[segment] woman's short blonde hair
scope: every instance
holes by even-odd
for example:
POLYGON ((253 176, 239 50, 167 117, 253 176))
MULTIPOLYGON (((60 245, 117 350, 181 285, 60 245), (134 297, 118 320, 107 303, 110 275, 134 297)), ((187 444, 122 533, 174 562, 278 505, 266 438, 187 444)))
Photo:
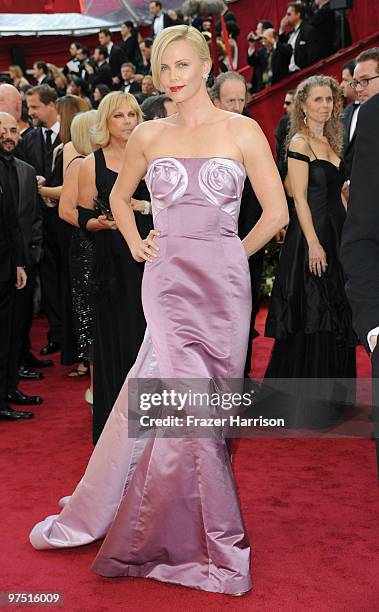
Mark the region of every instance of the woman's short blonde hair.
POLYGON ((127 102, 131 108, 137 115, 139 124, 143 119, 142 112, 136 99, 132 94, 121 92, 111 92, 102 99, 97 110, 97 121, 91 131, 94 144, 105 147, 109 144, 110 138, 110 134, 108 128, 108 120, 117 109, 125 102, 127 102))
POLYGON ((97 111, 95 110, 88 111, 79 113, 73 118, 71 126, 71 138, 73 146, 79 155, 87 156, 94 150, 94 144, 91 135, 91 130, 95 124, 97 119, 97 111))
POLYGON ((166 28, 157 36, 152 46, 151 63, 153 81, 156 88, 160 90, 160 81, 162 56, 167 47, 173 42, 179 40, 186 40, 194 47, 201 61, 211 61, 210 51, 206 40, 202 34, 193 26, 182 25, 178 25, 166 28))

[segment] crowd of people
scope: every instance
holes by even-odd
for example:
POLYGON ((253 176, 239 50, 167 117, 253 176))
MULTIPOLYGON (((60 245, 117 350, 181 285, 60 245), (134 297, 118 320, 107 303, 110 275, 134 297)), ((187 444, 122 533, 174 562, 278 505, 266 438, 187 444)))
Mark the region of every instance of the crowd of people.
MULTIPOLYGON (((93 439, 96 444, 127 373, 136 358, 146 328, 140 297, 143 267, 134 261, 111 216, 108 199, 121 167, 122 155, 131 133, 139 123, 169 117, 178 111, 173 97, 156 89, 150 67, 152 40, 165 28, 180 21, 181 15, 163 12, 160 2, 152 2, 152 38, 139 41, 134 25, 127 21, 122 28, 123 47, 116 46, 108 29, 101 29, 93 58, 79 42, 70 44, 71 58, 61 72, 55 74, 46 62, 34 63, 35 86, 30 85, 15 65, 9 72, 14 84, 0 84, 0 109, 3 134, 0 141, 0 158, 18 213, 23 249, 23 263, 28 272, 25 284, 19 279, 19 288, 6 308, 13 325, 6 325, 7 348, 3 349, 2 371, 7 372, 2 389, 0 417, 13 420, 33 417, 30 411, 11 409, 10 403, 25 407, 43 402, 40 396, 26 396, 18 387, 19 380, 43 379, 40 369, 54 365, 48 356, 59 351, 63 365, 74 365, 69 377, 91 377, 85 397, 93 410, 93 439), (40 349, 42 360, 31 353, 29 336, 33 315, 41 309, 47 316, 49 326, 46 346, 40 349)), ((368 72, 378 72, 377 50, 371 50, 343 66, 340 86, 330 77, 313 77, 285 95, 283 115, 275 132, 277 166, 286 191, 292 221, 277 234, 280 245, 286 236, 269 309, 265 333, 277 339, 266 376, 320 376, 332 372, 348 379, 355 376, 354 346, 357 342, 351 327, 351 317, 343 287, 343 272, 337 256, 345 212, 338 196, 340 181, 345 205, 348 199, 357 120, 360 107, 377 90, 375 78, 358 80, 368 72), (326 224, 317 199, 328 205, 328 219, 334 201, 333 231, 326 224), (310 330, 322 333, 326 345, 307 346, 310 330), (306 260, 311 256, 316 276, 302 277, 306 260), (324 352, 335 355, 335 364, 324 372, 324 352), (299 196, 311 190, 313 202, 299 196), (315 206, 321 219, 309 219, 315 206), (287 351, 300 357, 298 361, 287 359, 287 351), (297 262, 300 268, 294 276, 293 261, 297 262), (315 102, 308 101, 318 92, 321 97, 315 102), (344 329, 335 324, 343 319, 344 329), (325 137, 325 125, 332 126, 325 137), (324 111, 323 123, 317 116, 324 111)), ((249 85, 241 74, 229 70, 212 79, 207 75, 207 91, 216 108, 247 116, 249 85)), ((311 47, 313 19, 319 12, 328 13, 328 3, 318 2, 319 11, 305 22, 306 5, 291 2, 280 26, 277 50, 283 46, 296 71, 305 65, 296 56, 296 44, 284 43, 283 30, 289 23, 300 36, 308 37, 302 49, 311 47)), ((263 247, 249 258, 252 295, 252 311, 244 377, 249 377, 264 255, 263 247)), ((244 240, 263 212, 248 177, 243 188, 237 234, 244 240)), ((132 199, 137 225, 143 235, 153 228, 149 192, 142 180, 132 199)), ((250 58, 259 56, 267 47, 255 48, 258 39, 276 35, 268 21, 260 22, 248 53, 250 58)), ((254 63, 254 78, 265 80, 264 72, 254 63)), ((224 17, 226 24, 236 19, 225 5, 224 17)), ((206 34, 209 22, 197 22, 206 34)), ((316 62, 317 56, 312 52, 309 57, 316 62)))
MULTIPOLYGON (((265 245, 276 234, 282 245, 266 322, 266 335, 276 339, 264 379, 355 379, 355 347, 359 341, 373 352, 379 328, 371 307, 363 321, 361 294, 373 287, 372 280, 358 292, 354 248, 358 224, 357 191, 362 179, 356 146, 360 146, 360 116, 372 121, 371 101, 379 95, 379 48, 368 49, 343 66, 340 83, 328 75, 310 76, 285 95, 283 116, 276 129, 276 166, 263 133, 247 112, 249 85, 240 73, 227 69, 213 79, 206 21, 187 28, 177 13, 164 14, 161 2, 151 2, 153 37, 140 41, 132 23, 122 26, 123 47, 116 47, 107 28, 102 30, 93 56, 77 42, 70 46, 71 59, 56 76, 45 62, 36 62, 32 87, 14 67, 12 82, 0 84, 0 322, 0 418, 13 421, 33 418, 33 412, 14 408, 41 404, 42 397, 25 395, 18 387, 19 379, 42 379, 41 368, 54 366, 49 356, 60 351, 62 364, 75 366, 69 377, 90 377, 85 399, 92 406, 94 451, 87 472, 60 515, 50 516, 32 530, 31 541, 36 548, 76 546, 106 537, 93 566, 103 576, 138 575, 239 596, 251 588, 248 539, 243 525, 229 460, 231 451, 220 438, 127 438, 128 377, 140 379, 209 379, 249 377, 265 245), (31 352, 29 335, 38 297, 48 321, 48 337, 39 359, 31 352), (209 523, 201 528, 192 504, 196 504, 209 523), (154 509, 150 531, 141 525, 154 509), (162 557, 161 533, 170 564, 162 557), (209 478, 204 491, 198 483, 203 476, 209 478), (179 489, 178 508, 172 502, 179 489), (349 218, 350 201, 355 215, 349 218)), ((307 66, 336 49, 336 32, 326 28, 329 3, 317 0, 315 15, 308 4, 290 3, 277 32, 264 20, 256 33, 264 45, 258 49, 256 39, 249 41, 249 55, 256 77, 256 90, 307 66), (322 50, 316 28, 324 23, 322 50)), ((325 426, 333 415, 327 412, 315 415, 300 393, 288 416, 290 427, 325 426)), ((226 5, 224 23, 236 23, 226 5)))

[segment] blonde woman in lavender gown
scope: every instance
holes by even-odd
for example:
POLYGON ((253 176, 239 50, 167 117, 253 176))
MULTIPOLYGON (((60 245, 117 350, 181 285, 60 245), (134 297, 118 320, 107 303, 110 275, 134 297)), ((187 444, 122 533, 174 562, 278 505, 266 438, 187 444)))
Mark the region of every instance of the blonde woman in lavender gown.
POLYGON ((128 386, 132 379, 235 379, 243 376, 249 329, 251 302, 248 257, 264 246, 273 235, 287 223, 287 208, 283 190, 268 144, 258 125, 251 119, 215 108, 207 94, 206 83, 211 66, 208 46, 201 34, 192 26, 174 26, 163 31, 154 42, 152 60, 154 84, 176 102, 178 113, 168 118, 142 124, 135 129, 127 144, 123 167, 112 192, 110 201, 114 218, 135 259, 146 262, 142 290, 143 305, 148 328, 135 364, 128 376, 82 478, 71 497, 62 500, 63 508, 59 515, 49 516, 33 528, 29 539, 35 548, 42 549, 79 546, 105 538, 91 568, 102 576, 146 577, 213 592, 235 595, 251 590, 250 549, 242 518, 227 447, 223 437, 128 437, 128 386), (262 217, 242 243, 237 234, 237 223, 242 189, 247 173, 263 209, 262 217), (151 195, 154 228, 146 238, 139 235, 131 206, 131 198, 139 182, 145 176, 151 195))

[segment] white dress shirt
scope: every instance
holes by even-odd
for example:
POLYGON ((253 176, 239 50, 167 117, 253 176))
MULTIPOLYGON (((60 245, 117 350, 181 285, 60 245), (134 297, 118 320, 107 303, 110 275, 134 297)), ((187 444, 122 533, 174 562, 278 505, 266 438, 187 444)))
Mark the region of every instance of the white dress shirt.
POLYGON ((154 21, 154 36, 156 37, 164 28, 164 18, 163 11, 162 11, 159 16, 158 15, 154 21))
POLYGON ((299 70, 299 68, 295 63, 295 45, 300 32, 300 24, 290 35, 288 40, 288 44, 291 45, 292 49, 293 49, 291 58, 289 66, 289 72, 294 72, 298 70, 299 70))
POLYGON ((349 142, 351 142, 355 132, 359 113, 360 107, 360 105, 356 104, 354 104, 354 106, 352 118, 350 126, 349 137, 349 142))

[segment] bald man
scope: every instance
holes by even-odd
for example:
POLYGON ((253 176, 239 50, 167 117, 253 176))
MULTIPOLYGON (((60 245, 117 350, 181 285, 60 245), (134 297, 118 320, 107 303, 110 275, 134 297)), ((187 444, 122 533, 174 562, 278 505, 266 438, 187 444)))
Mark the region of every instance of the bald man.
POLYGON ((11 115, 19 122, 21 118, 22 108, 22 100, 21 95, 17 88, 12 85, 8 84, 0 84, 0 112, 5 112, 11 115))
POLYGON ((42 245, 42 212, 37 203, 37 191, 36 174, 34 168, 25 162, 15 157, 15 151, 20 137, 16 119, 8 113, 0 112, 0 119, 2 127, 2 132, 0 136, 0 158, 5 178, 9 187, 9 196, 12 201, 12 207, 17 217, 18 225, 21 233, 25 266, 28 278, 25 287, 18 291, 14 299, 13 320, 11 335, 11 345, 8 362, 8 402, 20 405, 33 405, 41 402, 40 396, 27 396, 17 388, 19 380, 19 369, 23 358, 29 347, 29 333, 32 320, 32 309, 35 272, 36 266, 40 258, 42 245))

